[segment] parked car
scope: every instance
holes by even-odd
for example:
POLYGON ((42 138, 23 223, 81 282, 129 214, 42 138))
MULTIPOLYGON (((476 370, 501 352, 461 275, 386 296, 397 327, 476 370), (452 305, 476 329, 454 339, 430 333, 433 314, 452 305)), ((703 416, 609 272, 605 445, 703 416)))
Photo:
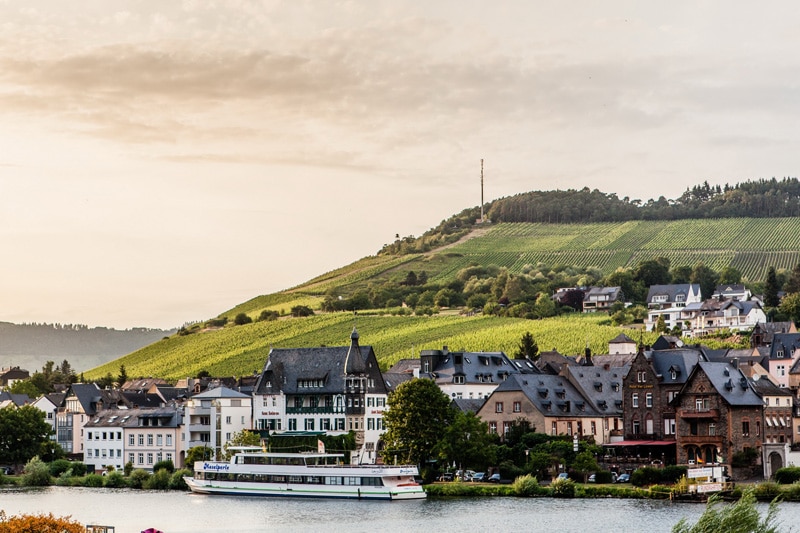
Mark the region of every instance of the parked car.
POLYGON ((484 472, 477 472, 472 476, 471 481, 476 482, 482 482, 486 481, 486 477, 484 472))
POLYGON ((6 475, 10 475, 14 474, 14 471, 12 467, 8 466, 6 467, 0 467, 0 473, 2 473, 6 475))
POLYGON ((568 473, 566 472, 563 472, 559 473, 556 479, 559 480, 564 480, 568 479, 568 473))
POLYGON ((442 474, 441 475, 439 479, 439 480, 448 482, 454 480, 454 473, 450 472, 446 472, 442 474))
POLYGON ((630 475, 626 473, 622 473, 624 474, 620 474, 617 478, 616 483, 626 483, 630 482, 630 475))
POLYGON ((588 478, 588 482, 591 483, 595 483, 596 481, 596 474, 592 473, 588 478))
POLYGON ((501 479, 501 477, 499 473, 494 473, 487 479, 491 483, 500 483, 501 479))

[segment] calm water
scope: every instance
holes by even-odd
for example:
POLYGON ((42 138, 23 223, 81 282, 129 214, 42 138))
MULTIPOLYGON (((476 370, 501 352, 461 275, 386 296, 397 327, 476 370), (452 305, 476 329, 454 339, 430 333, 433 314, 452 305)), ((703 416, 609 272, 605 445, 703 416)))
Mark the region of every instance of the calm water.
MULTIPOLYGON (((315 532, 360 532, 401 533, 449 531, 469 532, 536 531, 579 533, 606 531, 638 533, 669 532, 674 524, 684 516, 693 522, 702 512, 705 506, 694 504, 675 504, 659 501, 600 499, 563 500, 548 498, 530 499, 492 498, 398 502, 370 502, 323 500, 304 500, 195 495, 190 493, 52 487, 45 489, 0 489, 0 506, 7 514, 51 512, 56 515, 70 515, 79 522, 115 525, 117 533, 137 533, 149 527, 155 527, 167 533, 252 533, 268 531, 315 532)), ((788 531, 790 525, 800 523, 800 504, 783 503, 780 516, 784 531, 788 531)))

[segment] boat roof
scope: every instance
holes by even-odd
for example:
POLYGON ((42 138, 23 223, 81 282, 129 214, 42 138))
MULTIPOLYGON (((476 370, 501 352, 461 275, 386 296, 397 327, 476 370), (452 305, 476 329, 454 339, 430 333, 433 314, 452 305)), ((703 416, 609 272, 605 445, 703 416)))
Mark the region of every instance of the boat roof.
POLYGON ((344 457, 344 454, 339 454, 319 452, 275 452, 267 451, 260 447, 254 446, 243 446, 239 447, 229 447, 228 449, 237 452, 236 454, 277 457, 293 458, 300 457, 344 457))

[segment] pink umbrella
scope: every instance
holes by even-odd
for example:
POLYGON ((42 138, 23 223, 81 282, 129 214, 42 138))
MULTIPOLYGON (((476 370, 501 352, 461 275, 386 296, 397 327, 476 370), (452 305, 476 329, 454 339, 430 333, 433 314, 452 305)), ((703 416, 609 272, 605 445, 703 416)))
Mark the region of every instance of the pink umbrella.
POLYGON ((149 528, 147 529, 142 531, 141 533, 163 533, 163 532, 154 528, 149 528))

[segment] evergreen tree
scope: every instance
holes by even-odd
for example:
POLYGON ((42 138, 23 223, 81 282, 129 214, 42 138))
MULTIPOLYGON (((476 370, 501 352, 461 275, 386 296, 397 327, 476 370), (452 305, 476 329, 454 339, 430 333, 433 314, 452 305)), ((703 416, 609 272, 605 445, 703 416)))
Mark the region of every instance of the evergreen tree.
POLYGON ((766 307, 777 307, 780 302, 778 294, 780 288, 777 279, 776 272, 774 267, 770 267, 768 271, 764 292, 764 303, 766 307))
POLYGON ((121 364, 119 370, 119 374, 118 379, 117 381, 120 387, 125 384, 128 380, 128 377, 126 369, 124 364, 121 364))
POLYGON ((529 359, 534 360, 538 359, 539 348, 534 338, 530 332, 527 332, 522 335, 516 354, 515 352, 515 359, 529 359))

